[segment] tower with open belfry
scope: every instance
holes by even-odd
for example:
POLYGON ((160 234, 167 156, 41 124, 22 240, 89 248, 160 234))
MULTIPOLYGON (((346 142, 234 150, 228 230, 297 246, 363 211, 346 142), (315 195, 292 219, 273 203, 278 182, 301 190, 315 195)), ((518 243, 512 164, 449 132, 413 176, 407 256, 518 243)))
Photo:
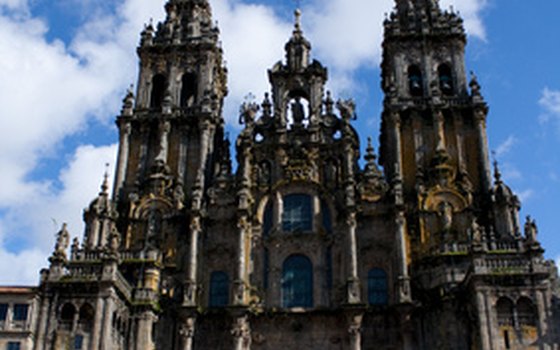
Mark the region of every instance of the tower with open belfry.
POLYGON ((312 57, 311 45, 302 32, 300 11, 296 11, 293 32, 285 46, 285 56, 268 70, 270 89, 259 103, 247 101, 240 108, 241 131, 232 146, 226 135, 222 108, 227 92, 227 70, 208 0, 168 0, 165 20, 156 26, 147 25, 141 34, 138 52, 140 66, 136 91, 128 91, 118 118, 119 146, 112 194, 107 174, 98 195, 84 212, 85 232, 82 240, 71 238, 65 226, 59 231, 49 267, 41 271, 40 286, 26 289, 0 288, 0 347, 10 350, 342 350, 559 350, 560 316, 557 271, 553 263, 544 259, 534 219, 519 220, 520 201, 503 180, 497 164, 490 165, 486 127, 489 109, 474 74, 467 75, 464 61, 466 36, 459 14, 441 10, 437 0, 396 0, 396 7, 386 20, 381 72, 384 97, 378 155, 369 141, 361 140, 353 124, 356 114, 354 101, 338 98, 325 88, 329 70, 312 57), (360 142, 368 142, 364 156, 360 154, 360 142), (235 148, 235 171, 230 151, 235 148))

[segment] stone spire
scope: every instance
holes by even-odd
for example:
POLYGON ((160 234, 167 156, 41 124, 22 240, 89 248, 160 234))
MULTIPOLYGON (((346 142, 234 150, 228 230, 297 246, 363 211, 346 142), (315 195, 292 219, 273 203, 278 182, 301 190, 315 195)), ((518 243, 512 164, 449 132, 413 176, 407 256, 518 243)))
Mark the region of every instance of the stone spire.
POLYGON ((293 71, 299 71, 304 70, 309 66, 311 45, 309 41, 303 36, 303 32, 301 28, 301 12, 298 8, 294 13, 295 17, 295 22, 292 37, 286 45, 286 58, 288 67, 293 71))

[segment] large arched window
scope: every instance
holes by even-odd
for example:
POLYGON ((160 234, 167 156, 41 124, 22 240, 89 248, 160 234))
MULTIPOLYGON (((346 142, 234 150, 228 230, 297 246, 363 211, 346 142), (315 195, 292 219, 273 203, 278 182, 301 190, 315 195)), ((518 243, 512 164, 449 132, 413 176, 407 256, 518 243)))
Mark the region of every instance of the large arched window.
POLYGON ((198 83, 196 74, 192 73, 185 73, 182 78, 181 102, 181 107, 190 107, 196 102, 198 83))
POLYGON ((447 64, 443 64, 438 67, 439 83, 441 92, 445 95, 452 95, 454 91, 454 87, 451 69, 450 68, 447 64))
POLYGON ((284 197, 283 200, 282 227, 283 231, 289 232, 300 231, 312 231, 312 197, 305 194, 291 194, 284 197))
POLYGON ((387 305, 388 301, 388 287, 387 274, 383 269, 375 268, 368 271, 368 300, 369 304, 374 305, 387 305))
POLYGON ((408 70, 408 75, 409 91, 410 95, 415 97, 419 97, 423 96, 423 82, 422 73, 419 67, 415 65, 411 65, 408 70))
POLYGON ((282 306, 287 308, 298 307, 313 307, 313 267, 311 261, 306 256, 300 255, 293 255, 284 261, 282 273, 282 306))
POLYGON ((162 106, 163 101, 167 84, 167 80, 165 76, 161 74, 158 74, 153 77, 152 82, 151 91, 150 106, 152 108, 158 108, 162 106))
POLYGON ((210 284, 209 307, 223 307, 228 305, 229 301, 229 278, 226 272, 220 271, 216 271, 211 274, 210 284))

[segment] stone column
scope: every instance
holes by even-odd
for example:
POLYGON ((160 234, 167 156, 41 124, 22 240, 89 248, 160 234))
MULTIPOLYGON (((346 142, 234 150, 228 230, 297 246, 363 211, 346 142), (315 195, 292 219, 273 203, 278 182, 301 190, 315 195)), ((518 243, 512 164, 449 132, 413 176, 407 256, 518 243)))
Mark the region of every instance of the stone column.
MULTIPOLYGON (((112 298, 109 296, 104 299, 103 320, 101 334, 100 338, 102 342, 101 345, 101 350, 113 350, 114 346, 113 347, 112 330, 112 316, 114 309, 114 304, 112 298)), ((93 333, 94 338, 97 333, 93 333)))
POLYGON ((413 120, 412 122, 414 138, 415 150, 415 159, 417 171, 423 168, 422 164, 424 157, 424 143, 422 129, 422 125, 420 117, 417 113, 413 113, 413 120))
POLYGON ((466 170, 466 164, 465 159, 466 157, 464 153, 464 136, 463 129, 464 131, 464 126, 462 118, 460 114, 454 114, 454 122, 456 130, 456 137, 457 145, 456 143, 459 169, 462 170, 466 170))
POLYGON ((90 350, 98 350, 100 347, 99 341, 102 339, 100 336, 94 336, 101 334, 102 330, 102 323, 104 303, 103 299, 100 296, 96 301, 94 318, 92 330, 92 334, 90 346, 90 350))
POLYGON ((485 305, 486 305, 485 300, 485 295, 481 292, 476 292, 477 304, 477 310, 479 321, 479 325, 480 325, 479 329, 480 341, 481 350, 487 350, 491 349, 489 333, 490 324, 491 320, 488 318, 488 314, 485 305))
POLYGON ((251 334, 249 321, 247 316, 243 316, 236 318, 236 319, 232 329, 231 333, 234 339, 234 350, 250 350, 251 346, 251 334))
POLYGON ((445 151, 446 149, 445 128, 444 123, 445 125, 445 119, 443 114, 441 110, 434 111, 435 130, 437 138, 437 145, 436 149, 439 151, 445 151))
POLYGON ((477 130, 478 138, 477 136, 478 141, 479 155, 480 159, 479 160, 483 190, 485 192, 490 190, 492 183, 492 179, 489 160, 488 143, 486 131, 486 112, 481 109, 477 109, 474 116, 477 130))
POLYGON ((238 256, 236 278, 234 289, 234 299, 233 301, 235 305, 244 305, 246 301, 245 299, 246 291, 246 270, 247 248, 248 237, 250 234, 250 224, 245 214, 238 219, 237 227, 238 229, 238 256))
POLYGON ((410 279, 408 273, 407 253, 406 238, 406 220, 403 212, 398 212, 395 221, 397 232, 397 238, 396 242, 397 246, 398 262, 397 260, 399 273, 398 280, 398 303, 406 303, 411 302, 410 279))
POLYGON ((391 138, 394 143, 394 152, 397 158, 394 160, 394 164, 390 164, 394 166, 392 177, 402 178, 402 144, 400 128, 401 120, 399 112, 392 112, 389 119, 390 125, 390 132, 391 138))
POLYGON ((119 134, 120 141, 119 142, 119 149, 113 189, 113 198, 117 198, 121 189, 124 184, 125 180, 125 175, 127 171, 128 160, 129 156, 129 149, 131 130, 131 125, 128 121, 121 126, 119 134))
POLYGON ((195 329, 195 318, 188 318, 180 327, 179 331, 180 341, 180 350, 193 350, 193 341, 195 329))
POLYGON ((179 178, 184 182, 186 178, 185 176, 185 172, 187 168, 187 153, 188 133, 186 127, 182 126, 179 131, 180 132, 179 149, 178 153, 177 172, 179 178))
POLYGON ((190 243, 189 260, 187 270, 187 281, 185 287, 184 303, 188 306, 196 306, 197 282, 197 278, 198 246, 198 241, 201 230, 200 219, 199 215, 192 218, 190 226, 190 243))
POLYGON ((44 349, 44 345, 47 334, 47 330, 48 312, 50 303, 48 297, 41 298, 41 305, 39 313, 39 318, 36 332, 37 336, 34 349, 36 350, 40 350, 44 349))
POLYGON ((349 213, 347 218, 348 232, 348 256, 349 264, 347 293, 348 303, 352 304, 361 303, 360 283, 358 273, 358 264, 356 230, 357 224, 355 212, 349 213))
POLYGON ((536 294, 536 308, 538 312, 538 325, 537 330, 539 339, 543 339, 544 341, 542 348, 544 350, 550 350, 551 348, 548 342, 548 337, 550 337, 549 333, 548 325, 549 315, 545 300, 546 296, 544 291, 538 291, 534 294, 536 294))
POLYGON ((144 311, 138 319, 138 322, 136 338, 136 350, 154 350, 154 345, 152 337, 152 332, 153 324, 155 320, 155 316, 152 311, 144 311))
POLYGON ((351 319, 349 328, 348 329, 350 340, 350 350, 362 350, 361 342, 362 326, 363 315, 354 315, 351 319))
POLYGON ((168 154, 169 134, 171 127, 170 123, 167 121, 161 123, 160 128, 160 138, 159 151, 157 157, 156 155, 156 160, 166 163, 167 161, 168 154))

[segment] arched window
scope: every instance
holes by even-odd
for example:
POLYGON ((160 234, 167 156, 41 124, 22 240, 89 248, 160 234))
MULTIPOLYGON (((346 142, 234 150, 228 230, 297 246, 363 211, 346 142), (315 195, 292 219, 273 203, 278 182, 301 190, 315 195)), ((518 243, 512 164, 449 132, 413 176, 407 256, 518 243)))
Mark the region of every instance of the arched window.
POLYGON ((79 320, 79 327, 82 331, 86 332, 90 332, 92 330, 94 318, 94 311, 93 307, 89 304, 85 303, 80 309, 79 320))
POLYGON ((441 92, 445 95, 452 95, 454 91, 454 87, 451 69, 448 65, 444 64, 443 64, 439 66, 438 70, 439 80, 439 84, 441 92))
POLYGON ((198 83, 196 74, 192 73, 185 73, 182 78, 181 102, 181 107, 191 107, 196 101, 197 95, 198 83))
POLYGON ((298 307, 313 307, 313 269, 311 261, 306 256, 300 255, 293 255, 285 260, 283 265, 281 286, 282 284, 282 306, 287 308, 298 307))
POLYGON ((152 87, 150 102, 150 108, 157 108, 161 107, 164 98, 167 82, 167 80, 165 76, 161 74, 158 74, 153 77, 151 89, 152 87))
POLYGON ((411 96, 418 97, 423 96, 423 80, 421 71, 419 67, 415 65, 409 66, 408 72, 409 92, 411 96))
POLYGON ((210 284, 209 307, 223 307, 228 305, 229 301, 229 278, 226 272, 220 271, 216 271, 211 274, 210 284))
POLYGON ((517 317, 519 326, 523 326, 536 327, 537 325, 537 314, 533 303, 529 298, 523 297, 518 300, 517 305, 517 317))
POLYGON ((497 316, 499 326, 507 326, 514 327, 514 305, 512 301, 505 297, 501 297, 498 301, 496 306, 497 316))
POLYGON ((284 197, 283 200, 282 229, 287 232, 302 231, 312 231, 312 200, 311 196, 303 194, 292 194, 284 197))
POLYGON ((388 287, 387 274, 383 269, 375 268, 368 271, 368 300, 369 304, 374 305, 388 305, 388 287))
POLYGON ((59 317, 60 327, 61 328, 67 330, 71 330, 73 326, 74 316, 76 312, 76 309, 73 304, 67 303, 66 302, 61 309, 59 317))

